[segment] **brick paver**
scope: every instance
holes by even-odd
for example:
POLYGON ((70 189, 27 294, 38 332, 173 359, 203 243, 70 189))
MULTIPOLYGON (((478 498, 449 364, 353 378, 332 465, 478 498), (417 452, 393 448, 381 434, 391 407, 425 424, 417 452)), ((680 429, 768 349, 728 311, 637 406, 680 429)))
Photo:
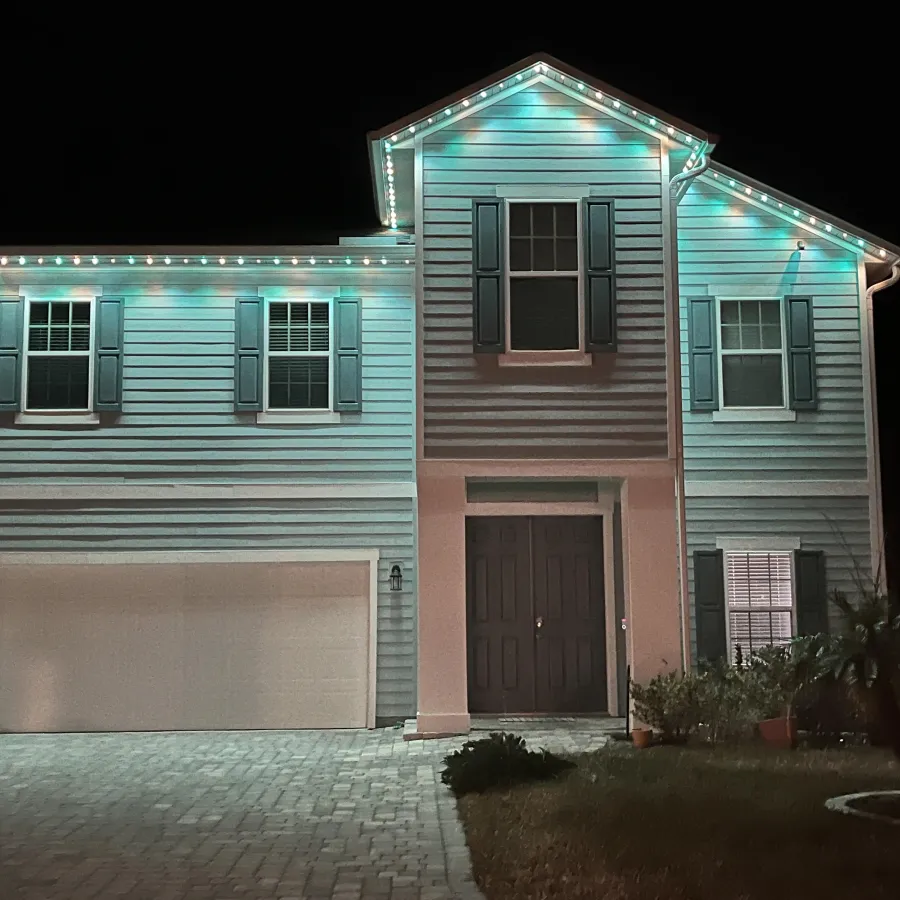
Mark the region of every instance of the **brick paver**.
MULTIPOLYGON (((474 900, 481 896, 471 879, 470 860, 452 797, 439 780, 440 760, 463 740, 403 741, 399 728, 368 731, 59 735, 0 735, 0 898, 35 900, 192 900, 330 898, 337 900, 474 900)), ((536 734, 536 744, 574 750, 571 734, 553 729, 536 734)))

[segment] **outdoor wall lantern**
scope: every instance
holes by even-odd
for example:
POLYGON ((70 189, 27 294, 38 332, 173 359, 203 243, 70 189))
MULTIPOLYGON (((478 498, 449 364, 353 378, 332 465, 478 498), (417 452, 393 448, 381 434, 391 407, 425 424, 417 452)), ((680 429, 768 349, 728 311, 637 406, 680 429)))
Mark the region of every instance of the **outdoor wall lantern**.
POLYGON ((390 590, 393 592, 402 590, 402 572, 400 564, 394 564, 391 568, 389 577, 390 581, 390 590))

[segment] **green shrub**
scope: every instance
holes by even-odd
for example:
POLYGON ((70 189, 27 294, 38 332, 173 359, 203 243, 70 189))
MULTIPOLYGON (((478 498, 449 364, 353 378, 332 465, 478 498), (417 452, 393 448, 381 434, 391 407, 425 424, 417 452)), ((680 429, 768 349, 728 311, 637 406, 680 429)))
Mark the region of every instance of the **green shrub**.
POLYGON ((631 690, 636 717, 660 735, 664 741, 676 742, 686 740, 696 729, 700 721, 699 690, 699 677, 693 673, 683 674, 672 672, 655 676, 647 685, 632 683, 631 690))
POLYGON ((545 750, 531 751, 526 749, 525 740, 520 736, 508 733, 491 733, 490 737, 466 742, 462 748, 445 757, 441 780, 458 797, 468 793, 481 793, 492 788, 506 787, 526 782, 552 779, 576 765, 545 750))
POLYGON ((713 743, 751 737, 761 716, 760 711, 763 703, 758 682, 750 667, 742 664, 731 665, 724 660, 704 665, 698 675, 698 691, 699 725, 698 730, 702 737, 713 743))

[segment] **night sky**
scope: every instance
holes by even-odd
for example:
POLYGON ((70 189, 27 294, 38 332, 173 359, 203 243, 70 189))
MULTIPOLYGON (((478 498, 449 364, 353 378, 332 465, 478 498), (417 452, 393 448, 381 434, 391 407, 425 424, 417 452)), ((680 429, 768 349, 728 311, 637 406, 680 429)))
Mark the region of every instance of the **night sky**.
MULTIPOLYGON (((329 23, 321 11, 285 19, 279 6, 258 3, 235 14, 227 4, 211 8, 204 20, 190 21, 183 8, 146 7, 131 21, 85 10, 67 20, 5 21, 2 38, 4 111, 0 155, 5 175, 0 200, 0 246, 11 250, 30 245, 74 244, 88 251, 99 245, 251 244, 321 242, 378 229, 364 135, 538 50, 547 52, 720 138, 715 159, 900 245, 900 191, 896 144, 890 140, 893 72, 875 33, 836 34, 827 39, 806 21, 796 33, 764 20, 692 29, 687 20, 698 16, 672 7, 658 43, 649 31, 612 23, 598 7, 567 16, 565 41, 552 41, 545 21, 523 40, 474 22, 472 10, 404 5, 345 8, 329 23), (419 26, 416 33, 405 32, 404 20, 419 26)), ((899 365, 891 341, 900 331, 900 290, 894 289, 875 300, 883 469, 890 533, 898 516, 900 484, 892 472, 898 437, 890 406, 899 365)))

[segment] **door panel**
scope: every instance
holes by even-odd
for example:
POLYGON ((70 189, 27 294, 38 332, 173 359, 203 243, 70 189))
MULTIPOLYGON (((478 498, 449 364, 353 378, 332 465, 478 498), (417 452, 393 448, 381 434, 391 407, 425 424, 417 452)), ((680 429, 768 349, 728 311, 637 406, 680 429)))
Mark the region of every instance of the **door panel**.
POLYGON ((534 642, 530 590, 529 523, 526 518, 479 518, 467 519, 467 635, 469 712, 521 712, 534 710, 534 642))
POLYGON ((602 519, 589 517, 474 517, 467 520, 467 591, 469 710, 473 713, 598 712, 607 710, 603 573, 602 519))
POLYGON ((532 519, 533 596, 535 621, 542 623, 536 630, 535 669, 535 709, 540 712, 598 712, 607 710, 603 570, 602 519, 590 517, 544 517, 532 519))

